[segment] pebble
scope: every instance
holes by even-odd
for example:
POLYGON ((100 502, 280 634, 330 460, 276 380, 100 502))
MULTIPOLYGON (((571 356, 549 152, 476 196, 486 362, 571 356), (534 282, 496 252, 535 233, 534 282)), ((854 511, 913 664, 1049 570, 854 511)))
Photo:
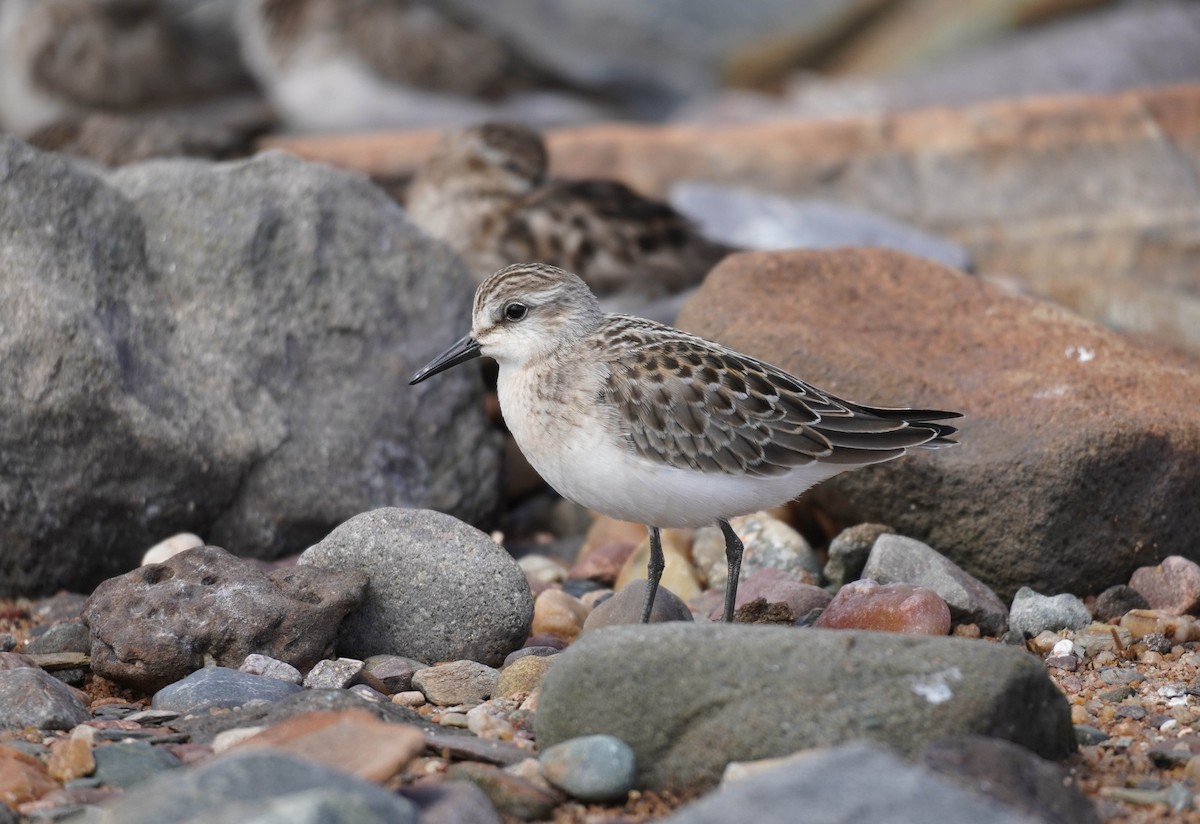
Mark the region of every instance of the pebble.
POLYGON ((1140 642, 1148 651, 1163 654, 1170 653, 1175 644, 1163 634, 1159 632, 1152 632, 1141 637, 1140 642))
POLYGON ((518 659, 502 669, 494 690, 495 695, 505 697, 524 692, 531 692, 539 688, 553 663, 553 657, 530 655, 518 659))
POLYGON ((190 533, 178 533, 154 545, 145 552, 141 560, 142 565, 162 563, 181 552, 191 548, 203 546, 205 542, 197 535, 190 533))
POLYGON ((505 668, 522 658, 531 656, 538 657, 547 657, 552 656, 561 651, 561 647, 545 645, 537 645, 535 646, 527 646, 514 651, 508 655, 503 663, 502 667, 505 668))
MULTIPOLYGON (((803 616, 827 606, 833 596, 825 589, 805 582, 792 573, 777 568, 763 568, 740 581, 734 608, 739 608, 759 598, 771 604, 784 603, 790 608, 794 616, 803 616)), ((723 613, 723 597, 707 612, 710 620, 720 620, 723 613)))
POLYGON ((389 655, 374 655, 365 660, 365 668, 368 673, 380 682, 388 694, 394 694, 411 690, 413 674, 418 670, 426 668, 428 664, 409 657, 389 655))
POLYGON ((435 785, 406 785, 398 791, 418 807, 420 824, 504 824, 489 799, 476 785, 465 781, 445 781, 435 785))
POLYGON ((181 766, 180 760, 164 749, 141 741, 123 741, 113 744, 96 747, 93 751, 95 766, 93 777, 99 784, 125 788, 138 784, 163 771, 181 766))
POLYGON ((535 600, 532 628, 532 633, 552 635, 569 642, 575 640, 581 632, 589 611, 578 599, 559 589, 552 588, 542 592, 535 600))
POLYGON ((1121 627, 1116 627, 1110 624, 1094 623, 1075 632, 1074 637, 1076 644, 1083 648, 1085 655, 1089 657, 1095 656, 1106 652, 1110 653, 1123 650, 1132 645, 1134 640, 1132 634, 1128 629, 1121 627))
POLYGON ((268 678, 284 681, 288 683, 299 685, 303 683, 303 677, 298 669, 290 664, 263 654, 253 653, 246 657, 240 666, 239 671, 268 678))
POLYGON ((1132 610, 1121 618, 1121 626, 1129 630, 1135 641, 1153 633, 1159 633, 1176 643, 1183 643, 1200 640, 1200 622, 1195 617, 1187 615, 1176 615, 1158 610, 1132 610))
POLYGON ((17 643, 16 637, 9 633, 0 633, 0 653, 7 653, 14 649, 17 643))
POLYGON ((875 541, 883 534, 894 533, 894 529, 887 525, 875 523, 863 523, 842 530, 830 543, 828 550, 828 559, 823 569, 824 577, 831 587, 838 588, 861 577, 875 541))
POLYGON ((1074 730, 1076 739, 1079 745, 1084 746, 1093 746, 1103 742, 1109 739, 1109 735, 1105 732, 1093 726, 1085 724, 1074 724, 1074 730))
POLYGON ((68 730, 92 718, 75 690, 39 668, 20 667, 15 669, 0 670, 0 729, 19 729, 30 726, 46 730, 68 730))
POLYGON ((89 653, 91 646, 91 637, 87 626, 81 621, 69 621, 49 626, 46 631, 31 638, 22 651, 27 655, 71 652, 76 653, 89 653))
POLYGON ((303 686, 310 689, 345 689, 354 684, 366 667, 363 661, 349 658, 319 660, 304 678, 303 686))
POLYGON ((1129 611, 1135 609, 1149 609, 1150 605, 1142 594, 1132 587, 1127 585, 1115 585, 1103 591, 1097 598, 1093 607, 1094 618, 1098 621, 1108 623, 1116 623, 1129 611))
POLYGON ((1076 630, 1088 626, 1091 622, 1091 614, 1080 599, 1068 593, 1051 596, 1040 595, 1028 587, 1021 587, 1015 595, 1009 615, 1009 627, 1028 636, 1034 636, 1043 631, 1056 631, 1064 629, 1076 630))
MULTIPOLYGON (((607 626, 640 624, 647 585, 646 579, 635 579, 611 597, 594 607, 584 622, 583 634, 607 626)), ((693 622, 692 613, 680 597, 666 586, 660 585, 656 595, 650 618, 651 623, 679 621, 693 622)))
POLYGON ((545 789, 526 779, 510 774, 499 768, 486 764, 470 762, 453 763, 446 771, 446 778, 470 781, 484 792, 500 814, 520 820, 527 821, 547 819, 561 800, 558 795, 545 789))
POLYGON ((292 694, 301 691, 301 687, 284 681, 254 675, 223 667, 209 667, 197 671, 186 677, 161 689, 153 695, 151 706, 155 709, 173 710, 185 715, 202 713, 215 708, 231 708, 243 706, 252 701, 273 702, 292 694))
POLYGON ((371 702, 376 703, 386 702, 390 701, 390 696, 377 690, 365 683, 360 683, 350 687, 348 691, 349 692, 371 702))
POLYGON ((1200 565, 1182 556, 1174 555, 1166 557, 1158 566, 1142 567, 1134 571, 1129 585, 1145 598, 1150 608, 1179 615, 1195 612, 1200 606, 1200 565))
POLYGON ((426 699, 424 694, 418 690, 396 692, 391 698, 391 702, 400 706, 409 707, 418 707, 427 703, 426 699))
POLYGON ((555 560, 540 554, 528 554, 518 559, 517 564, 530 581, 548 585, 561 583, 567 576, 567 570, 555 560))
POLYGON ((321 711, 299 714, 267 728, 258 734, 234 745, 233 750, 242 751, 264 748, 278 750, 331 766, 364 779, 383 783, 393 777, 424 748, 424 734, 415 727, 382 721, 366 710, 351 709, 339 711, 321 711))
POLYGON ((82 738, 69 737, 54 741, 50 748, 50 756, 47 766, 49 774, 54 780, 62 783, 91 774, 96 766, 91 744, 82 738))
POLYGON ((505 707, 493 700, 482 703, 472 708, 466 712, 466 728, 480 739, 502 740, 509 741, 514 738, 516 731, 514 724, 510 721, 508 715, 517 708, 515 702, 510 702, 511 706, 505 707))
POLYGON ((955 622, 977 624, 982 631, 990 635, 1000 635, 1008 626, 1008 611, 1004 604, 989 587, 962 569, 955 563, 921 541, 895 534, 882 534, 875 541, 861 576, 882 583, 905 583, 935 591, 947 605, 955 622))
POLYGON ((52 780, 41 760, 34 756, 12 746, 0 745, 0 810, 7 809, 6 804, 15 805, 35 800, 58 788, 57 783, 52 780))
POLYGON ((421 691, 429 702, 442 706, 480 703, 493 695, 500 675, 499 670, 470 660, 459 660, 422 669, 413 674, 412 685, 421 691))
MULTIPOLYGON (((730 524, 744 545, 741 575, 747 577, 759 570, 767 568, 781 569, 792 573, 806 583, 817 584, 820 580, 822 564, 808 543, 795 529, 767 512, 763 511, 730 519, 730 524)), ((724 536, 720 528, 714 526, 697 529, 692 547, 692 554, 696 567, 707 582, 710 589, 725 589, 728 572, 724 536)), ((686 600, 692 596, 680 594, 686 600)))
MULTIPOLYGON (((594 592, 609 591, 607 586, 599 582, 587 579, 568 579, 562 583, 562 591, 569 595, 581 600, 586 595, 594 592)), ((590 605, 585 605, 590 611, 590 605)))
MULTIPOLYGON (((687 540, 680 530, 661 530, 664 565, 660 586, 669 590, 685 602, 701 592, 701 588, 696 571, 689 558, 687 540)), ((645 580, 650 552, 648 536, 629 557, 623 567, 615 584, 615 589, 619 592, 638 580, 645 580)))
POLYGON ((597 546, 579 558, 568 572, 568 579, 589 580, 608 586, 615 583, 622 569, 630 557, 637 549, 641 540, 641 535, 635 541, 611 541, 597 546))
POLYGON ((633 750, 621 740, 609 735, 590 735, 564 741, 548 748, 539 755, 539 762, 543 776, 552 784, 574 798, 587 802, 605 803, 624 799, 634 786, 636 778, 636 765, 633 750))
POLYGON ((864 579, 843 586, 821 614, 813 626, 832 629, 860 629, 924 635, 948 635, 951 623, 950 610, 943 600, 932 590, 903 583, 882 584, 864 579))

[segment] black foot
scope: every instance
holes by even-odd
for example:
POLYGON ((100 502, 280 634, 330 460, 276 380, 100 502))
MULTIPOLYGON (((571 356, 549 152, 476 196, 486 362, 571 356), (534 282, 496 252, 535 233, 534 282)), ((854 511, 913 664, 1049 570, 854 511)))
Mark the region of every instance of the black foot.
POLYGON ((723 621, 730 624, 733 620, 743 549, 743 543, 735 533, 728 521, 719 519, 718 523, 724 535, 726 543, 726 554, 728 566, 728 575, 726 588, 723 621))
POLYGON ((660 538, 660 530, 656 527, 651 526, 647 528, 650 536, 650 556, 648 567, 647 588, 641 618, 641 623, 649 623, 659 583, 665 564, 660 538))

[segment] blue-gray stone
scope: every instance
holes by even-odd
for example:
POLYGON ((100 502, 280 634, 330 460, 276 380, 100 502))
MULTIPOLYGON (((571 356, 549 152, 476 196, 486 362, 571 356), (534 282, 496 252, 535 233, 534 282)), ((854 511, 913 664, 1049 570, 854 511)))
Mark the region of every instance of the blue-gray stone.
POLYGON ((39 668, 21 667, 13 670, 0 670, 0 729, 18 729, 28 726, 44 729, 68 730, 81 723, 90 719, 90 714, 72 690, 59 680, 39 668))
POLYGON ((96 765, 92 778, 101 784, 119 787, 128 787, 140 783, 162 771, 182 766, 180 760, 168 751, 144 742, 131 740, 94 748, 93 753, 96 765))
POLYGON ((753 190, 688 180, 675 185, 671 192, 671 204, 695 221, 707 237, 739 247, 762 250, 805 248, 818 249, 850 246, 891 248, 961 269, 970 269, 970 255, 963 246, 892 218, 863 209, 827 201, 798 199, 753 190))
POLYGON ((609 735, 589 735, 568 740, 547 748, 539 757, 542 774, 549 782, 576 799, 591 802, 608 802, 623 799, 634 786, 636 777, 636 759, 633 751, 624 741, 609 735))
POLYGON ((726 824, 751 820, 757 824, 793 824, 799 820, 809 824, 905 824, 918 821, 967 822, 974 824, 1030 824, 1031 819, 1011 808, 960 787, 873 744, 856 742, 807 756, 755 774, 724 787, 664 820, 662 824, 726 824))
POLYGON ((372 783, 318 763, 272 751, 249 751, 226 754, 197 768, 160 776, 137 786, 103 808, 100 817, 87 819, 87 824, 278 824, 297 822, 309 824, 416 824, 416 813, 411 802, 372 783))
POLYGON ((1085 604, 1077 597, 1068 593, 1051 596, 1042 595, 1027 587, 1022 587, 1016 593, 1009 614, 1009 628, 1033 637, 1045 630, 1058 631, 1065 629, 1076 630, 1091 624, 1091 615, 1085 604))
POLYGON ((302 691, 302 687, 281 680, 254 675, 223 667, 209 667, 197 671, 183 679, 165 687, 154 694, 151 705, 153 709, 172 710, 186 715, 200 713, 212 708, 233 708, 243 706, 252 701, 274 702, 294 693, 302 691))

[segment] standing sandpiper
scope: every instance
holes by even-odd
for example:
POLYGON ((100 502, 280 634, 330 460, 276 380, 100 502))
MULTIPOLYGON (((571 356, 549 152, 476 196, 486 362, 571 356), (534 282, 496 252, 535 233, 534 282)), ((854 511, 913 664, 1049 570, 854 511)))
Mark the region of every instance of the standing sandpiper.
POLYGON ((659 529, 719 524, 725 538, 729 572, 723 619, 732 622, 743 546, 728 522, 731 517, 787 503, 818 482, 847 470, 897 458, 913 447, 935 448, 952 444, 953 427, 937 422, 961 416, 955 412, 867 407, 836 398, 774 366, 665 325, 630 316, 603 313, 595 296, 577 275, 544 264, 516 264, 490 275, 476 290, 471 332, 413 376, 411 385, 479 355, 492 357, 499 365, 498 394, 507 425, 532 466, 565 498, 615 518, 647 524, 651 541, 647 592, 641 619, 648 622, 664 565, 659 529))

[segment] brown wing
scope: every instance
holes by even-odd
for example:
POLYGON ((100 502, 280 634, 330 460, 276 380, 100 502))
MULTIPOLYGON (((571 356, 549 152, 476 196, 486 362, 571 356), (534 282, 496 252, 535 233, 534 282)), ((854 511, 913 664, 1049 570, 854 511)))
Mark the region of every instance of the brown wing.
POLYGON ((603 395, 616 408, 631 447, 641 456, 660 463, 706 472, 773 477, 814 461, 850 465, 877 463, 901 456, 909 447, 947 445, 954 428, 930 422, 959 416, 939 411, 874 409, 844 402, 774 367, 681 333, 678 339, 645 341, 622 350, 610 363, 603 395))

